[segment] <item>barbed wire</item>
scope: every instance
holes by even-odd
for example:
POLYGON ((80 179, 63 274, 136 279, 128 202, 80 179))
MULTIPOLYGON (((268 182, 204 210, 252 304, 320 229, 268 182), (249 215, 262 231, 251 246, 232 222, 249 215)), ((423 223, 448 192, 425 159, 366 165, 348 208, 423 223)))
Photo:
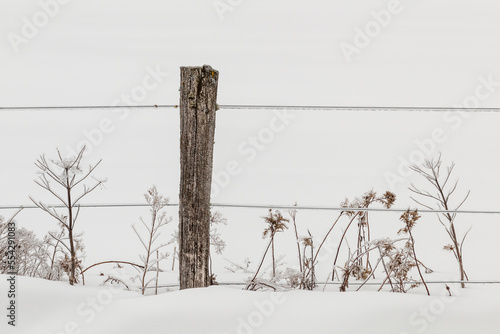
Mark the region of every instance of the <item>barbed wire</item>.
MULTIPOLYGON (((325 106, 303 105, 251 105, 221 104, 218 109, 225 110, 273 110, 318 111, 408 111, 439 112, 461 111, 462 112, 500 112, 500 108, 490 108, 486 107, 476 108, 444 107, 418 106, 325 106)), ((0 107, 0 110, 4 111, 13 110, 11 111, 22 110, 58 110, 62 109, 67 110, 96 109, 179 109, 179 105, 173 104, 156 104, 154 105, 130 105, 126 106, 100 105, 64 106, 22 106, 0 107)))
MULTIPOLYGON (((405 209, 397 208, 392 208, 388 209, 384 208, 353 208, 326 206, 314 206, 292 205, 253 204, 221 203, 212 203, 211 207, 241 208, 254 209, 299 210, 337 211, 340 212, 344 211, 385 212, 406 212, 408 209, 413 210, 417 208, 409 208, 405 209)), ((480 210, 444 210, 418 209, 418 213, 440 213, 473 214, 500 214, 500 211, 480 210)), ((80 204, 79 206, 83 208, 112 208, 135 207, 149 207, 150 205, 146 203, 108 203, 106 204, 80 204)), ((27 205, 16 204, 12 205, 0 205, 0 210, 21 209, 35 209, 39 207, 35 205, 27 205)), ((46 205, 50 208, 65 208, 66 206, 62 204, 57 204, 53 205, 46 205)), ((179 203, 168 203, 166 207, 178 207, 179 203)))

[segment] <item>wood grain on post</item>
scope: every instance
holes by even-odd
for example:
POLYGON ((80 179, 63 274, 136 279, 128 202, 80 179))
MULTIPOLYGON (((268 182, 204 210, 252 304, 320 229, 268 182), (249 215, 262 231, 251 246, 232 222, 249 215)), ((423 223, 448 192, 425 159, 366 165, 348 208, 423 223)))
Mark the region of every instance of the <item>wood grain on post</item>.
POLYGON ((213 153, 217 104, 216 103, 219 72, 207 65, 201 67, 181 67, 180 104, 180 164, 181 172, 179 202, 179 255, 180 289, 200 287, 205 287, 209 285, 210 219, 210 198, 212 177, 213 153))

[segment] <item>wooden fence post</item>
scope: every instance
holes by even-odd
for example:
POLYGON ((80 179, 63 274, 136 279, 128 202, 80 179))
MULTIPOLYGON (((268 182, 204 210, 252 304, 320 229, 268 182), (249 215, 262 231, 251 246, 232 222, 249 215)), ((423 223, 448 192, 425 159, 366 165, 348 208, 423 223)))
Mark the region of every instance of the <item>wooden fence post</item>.
POLYGON ((210 199, 212 176, 214 138, 217 103, 216 103, 219 72, 206 65, 202 67, 181 67, 180 74, 181 78, 180 91, 180 164, 181 172, 179 202, 179 255, 180 289, 204 287, 210 285, 209 268, 210 236, 210 199))

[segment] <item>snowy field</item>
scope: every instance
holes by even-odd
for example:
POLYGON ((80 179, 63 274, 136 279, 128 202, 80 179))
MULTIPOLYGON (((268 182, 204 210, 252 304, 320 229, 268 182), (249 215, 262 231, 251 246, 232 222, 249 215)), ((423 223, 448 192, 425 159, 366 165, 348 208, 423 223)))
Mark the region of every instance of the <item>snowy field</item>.
POLYGON ((498 301, 500 290, 496 287, 484 286, 453 290, 453 296, 449 296, 446 290, 438 288, 432 289, 433 297, 428 297, 421 294, 405 294, 366 292, 317 292, 295 291, 282 293, 252 292, 226 287, 217 287, 172 292, 155 296, 144 297, 138 293, 117 291, 112 288, 80 287, 71 287, 63 283, 21 278, 19 282, 20 293, 19 300, 21 305, 18 332, 25 333, 108 333, 112 334, 135 333, 211 333, 215 334, 244 333, 362 333, 367 331, 378 334, 395 333, 498 333, 498 301))
MULTIPOLYGON (((409 164, 442 154, 444 166, 455 162, 454 179, 459 179, 457 199, 472 191, 461 210, 499 212, 500 160, 498 154, 500 113, 487 111, 429 110, 419 108, 495 108, 500 106, 499 4, 489 1, 361 1, 200 1, 94 1, 31 0, 21 2, 1 1, 0 149, 1 165, 0 215, 8 219, 16 210, 4 208, 32 204, 28 196, 53 204, 53 198, 32 181, 37 177, 34 161, 42 154, 55 159, 57 147, 66 156, 87 145, 86 165, 102 160, 94 175, 108 180, 105 187, 84 198, 87 204, 143 204, 145 191, 153 185, 174 204, 179 200, 179 116, 177 108, 125 108, 131 106, 178 105, 179 67, 209 64, 220 72, 218 99, 220 105, 368 106, 363 110, 225 109, 218 110, 214 157, 213 203, 264 205, 260 208, 215 207, 228 221, 217 229, 227 246, 222 254, 213 254, 213 269, 218 281, 242 284, 252 275, 269 240, 261 238, 268 205, 292 205, 338 207, 345 198, 352 199, 372 189, 382 195, 387 189, 397 195, 394 209, 423 208, 410 199, 409 185, 428 186, 422 178, 408 170, 409 164), (243 265, 248 258, 250 273, 231 272, 231 262, 243 265), (56 106, 112 106, 123 108, 44 108, 56 106), (368 107, 413 107, 401 110, 368 107)), ((149 289, 145 295, 101 283, 112 274, 128 279, 135 274, 128 267, 116 273, 114 266, 95 267, 87 273, 85 286, 18 276, 17 287, 17 326, 12 328, 2 310, 0 333, 54 334, 87 333, 366 333, 402 334, 425 333, 499 333, 500 284, 483 284, 479 282, 500 280, 496 251, 500 228, 499 214, 461 213, 455 220, 459 236, 472 228, 464 245, 464 262, 471 284, 460 290, 459 280, 458 267, 452 254, 443 250, 449 238, 433 213, 423 213, 414 230, 418 258, 435 272, 424 274, 432 294, 428 297, 422 285, 405 294, 391 293, 387 286, 377 293, 381 275, 357 292, 354 284, 343 294, 336 284, 323 289, 348 220, 341 220, 327 240, 317 266, 317 291, 243 291, 241 285, 223 285, 177 292, 177 265, 171 271, 172 257, 165 259, 158 296, 149 289)), ((82 208, 77 230, 84 233, 85 252, 84 267, 105 260, 138 261, 142 247, 130 225, 149 215, 145 207, 82 208)), ((317 246, 339 214, 328 210, 298 210, 297 219, 299 236, 310 231, 317 246)), ((371 212, 370 219, 372 239, 395 237, 402 226, 398 212, 371 212)), ((40 239, 58 225, 39 209, 24 209, 16 219, 18 226, 33 230, 40 239)), ((276 254, 283 257, 281 270, 297 267, 295 236, 291 228, 276 236, 276 254)), ((167 206, 165 211, 173 218, 161 236, 167 243, 179 223, 177 206, 167 206)), ((7 308, 8 275, 0 275, 0 309, 7 308)), ((355 230, 346 235, 351 247, 355 247, 355 230)), ((339 256, 344 263, 348 250, 345 243, 339 256)), ((174 243, 166 251, 173 253, 174 243)))

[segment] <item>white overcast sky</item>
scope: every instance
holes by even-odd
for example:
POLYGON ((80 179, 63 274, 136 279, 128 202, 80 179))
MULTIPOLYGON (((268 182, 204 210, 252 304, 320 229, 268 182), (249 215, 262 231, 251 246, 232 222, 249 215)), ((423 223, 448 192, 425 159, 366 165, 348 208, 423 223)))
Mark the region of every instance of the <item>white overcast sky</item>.
MULTIPOLYGON (((178 104, 179 67, 209 64, 220 72, 218 104, 330 105, 345 106, 414 106, 453 107, 480 93, 479 107, 500 107, 500 25, 500 3, 496 1, 401 0, 396 7, 393 1, 233 0, 234 6, 220 16, 214 5, 229 1, 195 0, 71 0, 52 8, 54 15, 45 22, 40 3, 57 3, 53 1, 0 0, 0 107, 110 105, 142 84, 151 71, 162 71, 155 89, 149 90, 140 104, 178 104), (348 62, 340 45, 354 45, 360 30, 372 29, 370 40, 348 62), (377 32, 375 17, 391 9, 393 13, 377 32), (30 31, 29 26, 35 23, 43 26, 30 31)), ((297 112, 294 119, 250 162, 237 148, 250 148, 249 139, 269 127, 275 115, 268 111, 240 111, 220 110, 217 117, 214 174, 224 172, 228 163, 236 161, 242 169, 218 195, 214 202, 291 204, 296 200, 301 204, 336 205, 347 196, 351 198, 373 188, 380 192, 388 190, 387 173, 397 173, 401 159, 407 159, 419 148, 415 142, 430 139, 434 130, 442 130, 447 140, 434 146, 433 153, 442 152, 446 161, 455 160, 463 188, 473 190, 468 209, 495 209, 497 198, 489 190, 500 187, 498 148, 498 115, 490 113, 473 114, 465 120, 461 116, 416 112, 297 112)), ((127 116, 104 110, 0 111, 0 156, 2 160, 0 204, 29 203, 28 194, 52 202, 32 181, 36 176, 33 162, 42 152, 54 157, 55 148, 75 147, 106 118, 112 120, 113 132, 106 135, 89 157, 89 163, 104 159, 95 176, 109 177, 107 189, 93 195, 87 202, 125 203, 142 201, 144 191, 153 184, 176 203, 179 183, 179 128, 177 112, 172 110, 134 110, 127 116)), ((415 178, 405 177, 394 189, 400 197, 397 207, 408 207, 407 187, 415 178)), ((109 221, 134 222, 139 214, 135 212, 114 211, 109 221)), ((242 217, 240 212, 229 221, 249 224, 260 216, 242 217)), ((99 214, 88 211, 95 222, 99 214)), ((24 213, 23 223, 34 213, 24 213)))
MULTIPOLYGON (((19 45, 19 52, 15 54, 8 33, 22 35, 25 18, 32 23, 41 9, 39 1, 1 0, 0 47, 0 106, 36 105, 71 105, 108 104, 143 78, 145 66, 159 66, 171 74, 164 86, 147 97, 146 103, 161 104, 177 102, 178 68, 183 65, 197 65, 208 63, 220 71, 220 104, 302 104, 452 106, 473 88, 478 76, 493 73, 498 69, 500 24, 500 4, 495 1, 419 1, 401 0, 396 14, 391 15, 390 21, 349 64, 338 47, 342 42, 353 44, 357 27, 363 30, 374 20, 372 13, 392 8, 391 1, 348 1, 330 0, 320 1, 242 0, 230 11, 223 12, 223 21, 215 9, 216 0, 145 0, 141 1, 119 0, 67 0, 38 32, 25 43, 19 45)), ((498 95, 483 104, 494 106, 499 104, 498 95)))

